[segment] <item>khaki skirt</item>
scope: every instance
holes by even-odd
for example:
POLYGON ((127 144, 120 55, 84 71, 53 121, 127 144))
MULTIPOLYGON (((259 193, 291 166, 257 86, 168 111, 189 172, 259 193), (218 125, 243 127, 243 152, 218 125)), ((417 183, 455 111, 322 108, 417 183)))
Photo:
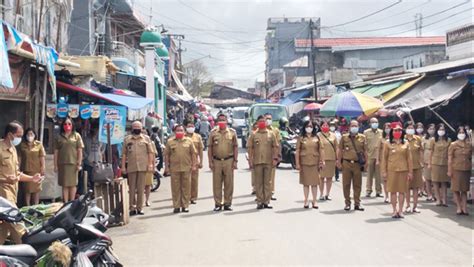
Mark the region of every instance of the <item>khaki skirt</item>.
POLYGON ((335 175, 335 171, 336 161, 334 160, 327 160, 325 161, 325 165, 322 169, 320 175, 320 177, 326 177, 331 178, 335 175))
MULTIPOLYGON (((24 192, 29 194, 33 193, 37 193, 42 191, 42 183, 28 182, 23 182, 23 186, 24 192)), ((25 172, 25 174, 33 176, 34 175, 40 172, 34 172, 36 173, 30 172, 25 172)))
POLYGON ((59 164, 58 167, 58 184, 63 187, 72 187, 77 186, 78 182, 78 174, 77 165, 73 164, 59 164))
POLYGON ((299 172, 300 180, 300 184, 307 186, 314 186, 319 185, 320 181, 320 177, 318 165, 301 165, 300 174, 299 172))
POLYGON ((147 172, 145 175, 145 186, 151 186, 153 183, 153 174, 155 173, 151 172, 147 172))
POLYGON ((389 171, 387 177, 387 191, 393 193, 404 193, 407 191, 408 185, 408 178, 407 180, 408 171, 404 171, 400 172, 389 171))
POLYGON ((451 190, 454 192, 468 192, 470 189, 470 179, 471 171, 463 171, 455 170, 452 172, 451 185, 451 190))
POLYGON ((423 186, 422 169, 420 168, 418 169, 414 169, 413 172, 413 179, 410 181, 409 182, 408 188, 411 189, 415 189, 422 188, 423 186))
POLYGON ((448 176, 447 175, 447 165, 432 165, 431 174, 431 178, 432 182, 449 182, 450 180, 448 176))
POLYGON ((426 180, 431 181, 431 169, 428 168, 428 164, 425 163, 423 169, 423 178, 426 180))

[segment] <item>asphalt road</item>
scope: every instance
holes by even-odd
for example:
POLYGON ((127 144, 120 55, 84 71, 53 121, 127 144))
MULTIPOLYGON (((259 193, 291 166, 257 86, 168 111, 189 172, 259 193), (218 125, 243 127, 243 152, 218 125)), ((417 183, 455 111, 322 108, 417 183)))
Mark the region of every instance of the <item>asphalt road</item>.
POLYGON ((391 219, 391 205, 383 203, 381 198, 362 198, 362 203, 366 208, 365 212, 343 211, 344 203, 340 181, 334 184, 332 194, 333 201, 319 202, 319 210, 303 209, 303 193, 296 171, 286 168, 277 170, 276 187, 277 201, 272 202, 273 210, 256 210, 255 197, 250 195, 250 175, 243 152, 239 159, 239 169, 235 172, 234 212, 213 213, 212 178, 206 163, 201 171, 198 203, 190 207, 190 213, 173 214, 169 178, 163 179, 161 188, 152 195, 152 206, 145 209, 145 215, 132 217, 131 223, 125 226, 110 229, 108 233, 112 236, 114 249, 125 266, 200 265, 298 265, 402 266, 473 266, 473 253, 472 216, 456 216, 453 202, 448 208, 435 207, 433 203, 421 202, 420 214, 406 215, 404 219, 391 219))

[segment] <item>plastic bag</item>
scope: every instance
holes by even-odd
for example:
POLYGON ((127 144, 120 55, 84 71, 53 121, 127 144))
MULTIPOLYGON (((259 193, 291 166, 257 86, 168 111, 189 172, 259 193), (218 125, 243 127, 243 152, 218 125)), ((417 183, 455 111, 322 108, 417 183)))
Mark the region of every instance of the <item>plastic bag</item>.
POLYGON ((84 252, 80 252, 76 257, 76 259, 73 265, 73 267, 93 267, 93 265, 92 263, 84 252))

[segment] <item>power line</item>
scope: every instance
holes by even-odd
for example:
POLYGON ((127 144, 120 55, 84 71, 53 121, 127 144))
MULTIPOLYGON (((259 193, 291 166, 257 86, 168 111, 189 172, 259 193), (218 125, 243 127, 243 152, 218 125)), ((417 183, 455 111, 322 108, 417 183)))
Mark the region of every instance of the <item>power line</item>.
POLYGON ((397 2, 385 7, 374 12, 368 14, 359 18, 349 21, 343 23, 330 26, 327 26, 327 28, 331 28, 338 27, 353 23, 364 19, 372 16, 379 13, 391 8, 401 3, 403 1, 399 0, 397 2))
POLYGON ((265 39, 262 39, 258 40, 245 41, 237 42, 229 42, 225 43, 211 42, 203 42, 191 40, 183 40, 183 42, 193 43, 197 44, 208 45, 232 45, 241 44, 256 43, 265 41, 265 39))

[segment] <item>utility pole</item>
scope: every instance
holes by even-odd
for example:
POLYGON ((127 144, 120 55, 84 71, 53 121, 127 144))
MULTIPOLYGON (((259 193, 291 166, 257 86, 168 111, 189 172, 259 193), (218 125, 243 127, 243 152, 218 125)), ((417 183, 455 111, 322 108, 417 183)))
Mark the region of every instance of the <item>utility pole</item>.
MULTIPOLYGON (((184 51, 182 48, 182 40, 186 39, 185 38, 185 36, 181 34, 166 34, 166 36, 170 37, 170 40, 172 36, 172 38, 178 41, 178 47, 177 51, 179 56, 179 60, 178 63, 180 71, 183 71, 182 56, 182 52, 184 51)), ((179 72, 179 76, 180 80, 182 80, 182 76, 179 72)))
POLYGON ((314 23, 312 19, 310 19, 309 26, 310 33, 311 47, 310 52, 311 64, 311 68, 313 79, 313 95, 316 102, 318 101, 317 88, 316 66, 316 56, 314 44, 314 40, 313 31, 314 23))
POLYGON ((420 13, 416 13, 415 16, 416 35, 416 37, 420 37, 422 36, 423 18, 422 14, 420 13))

